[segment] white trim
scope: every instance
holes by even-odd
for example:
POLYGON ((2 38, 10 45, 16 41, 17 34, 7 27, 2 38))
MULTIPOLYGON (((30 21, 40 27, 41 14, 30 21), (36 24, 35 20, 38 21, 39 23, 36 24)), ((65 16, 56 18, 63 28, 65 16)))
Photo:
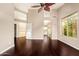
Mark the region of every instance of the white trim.
POLYGON ((77 50, 79 50, 79 48, 69 43, 62 40, 58 40, 72 47, 77 50))
POLYGON ((4 50, 0 52, 0 54, 4 53, 5 52, 11 48, 15 46, 13 45, 10 46, 4 50))
POLYGON ((28 40, 43 40, 45 38, 28 38, 28 40))

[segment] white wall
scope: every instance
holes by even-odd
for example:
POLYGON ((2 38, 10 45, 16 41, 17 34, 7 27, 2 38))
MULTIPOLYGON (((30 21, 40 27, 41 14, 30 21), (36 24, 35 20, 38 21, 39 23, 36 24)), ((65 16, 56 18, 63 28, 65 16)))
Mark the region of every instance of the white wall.
POLYGON ((77 25, 77 35, 78 33, 77 38, 73 38, 65 37, 61 35, 62 31, 61 30, 61 25, 60 24, 62 23, 60 23, 62 19, 60 19, 76 11, 78 11, 79 13, 79 4, 75 3, 77 4, 73 3, 66 3, 68 4, 63 4, 65 5, 61 7, 58 11, 58 17, 59 15, 58 19, 59 17, 58 22, 58 39, 63 42, 79 50, 79 30, 78 32, 79 28, 79 20, 77 20, 78 24, 77 25))
POLYGON ((37 39, 43 39, 44 32, 43 34, 44 21, 46 19, 51 20, 52 30, 52 39, 57 39, 57 11, 56 10, 52 10, 50 13, 50 17, 48 18, 44 18, 44 15, 42 10, 39 14, 37 9, 30 9, 28 12, 28 22, 32 23, 32 38, 37 39))
POLYGON ((43 39, 43 14, 37 12, 39 11, 36 9, 30 9, 28 12, 28 17, 27 21, 30 23, 32 23, 32 39, 43 39))
POLYGON ((57 16, 58 18, 57 10, 52 10, 51 15, 52 28, 52 39, 57 39, 55 40, 59 39, 57 37, 57 32, 58 34, 57 30, 58 26, 57 25, 57 19, 58 21, 57 16))
POLYGON ((0 5, 0 53, 4 52, 5 50, 6 48, 6 50, 14 45, 14 23, 13 25, 14 21, 13 23, 14 17, 14 9, 13 4, 3 3, 1 4, 0 5))

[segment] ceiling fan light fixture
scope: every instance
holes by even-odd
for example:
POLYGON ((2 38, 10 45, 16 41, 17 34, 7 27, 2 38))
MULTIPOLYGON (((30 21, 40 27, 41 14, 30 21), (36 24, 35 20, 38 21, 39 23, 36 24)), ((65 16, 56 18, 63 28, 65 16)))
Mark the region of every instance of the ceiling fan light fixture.
POLYGON ((44 7, 45 12, 46 11, 50 11, 50 7, 49 6, 45 6, 47 7, 44 7))
POLYGON ((42 11, 42 10, 49 11, 50 11, 50 6, 51 6, 56 3, 40 3, 41 7, 41 8, 38 9, 38 13, 42 11))

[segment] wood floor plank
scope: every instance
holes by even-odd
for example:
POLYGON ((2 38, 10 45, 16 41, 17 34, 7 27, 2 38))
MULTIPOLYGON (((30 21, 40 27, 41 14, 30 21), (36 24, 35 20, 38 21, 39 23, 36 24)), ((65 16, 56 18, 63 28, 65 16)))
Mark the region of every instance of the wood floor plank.
POLYGON ((17 43, 16 47, 14 47, 10 49, 2 54, 0 55, 3 56, 79 56, 79 51, 62 42, 58 40, 53 40, 49 41, 39 40, 40 39, 34 40, 35 39, 31 40, 27 40, 24 38, 19 39, 21 40, 21 42, 17 40, 20 40, 18 39, 17 38, 16 45, 17 43), (24 41, 23 41, 20 39, 24 39, 24 41))

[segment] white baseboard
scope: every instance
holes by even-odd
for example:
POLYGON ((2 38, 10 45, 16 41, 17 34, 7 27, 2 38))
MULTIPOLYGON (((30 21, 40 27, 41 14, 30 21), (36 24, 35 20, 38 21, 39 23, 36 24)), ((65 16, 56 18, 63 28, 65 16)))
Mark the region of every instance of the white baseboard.
POLYGON ((79 48, 65 41, 61 40, 58 41, 60 41, 76 49, 79 50, 79 48))
POLYGON ((4 50, 0 52, 0 54, 4 53, 5 52, 11 48, 15 46, 13 45, 10 46, 4 50))

